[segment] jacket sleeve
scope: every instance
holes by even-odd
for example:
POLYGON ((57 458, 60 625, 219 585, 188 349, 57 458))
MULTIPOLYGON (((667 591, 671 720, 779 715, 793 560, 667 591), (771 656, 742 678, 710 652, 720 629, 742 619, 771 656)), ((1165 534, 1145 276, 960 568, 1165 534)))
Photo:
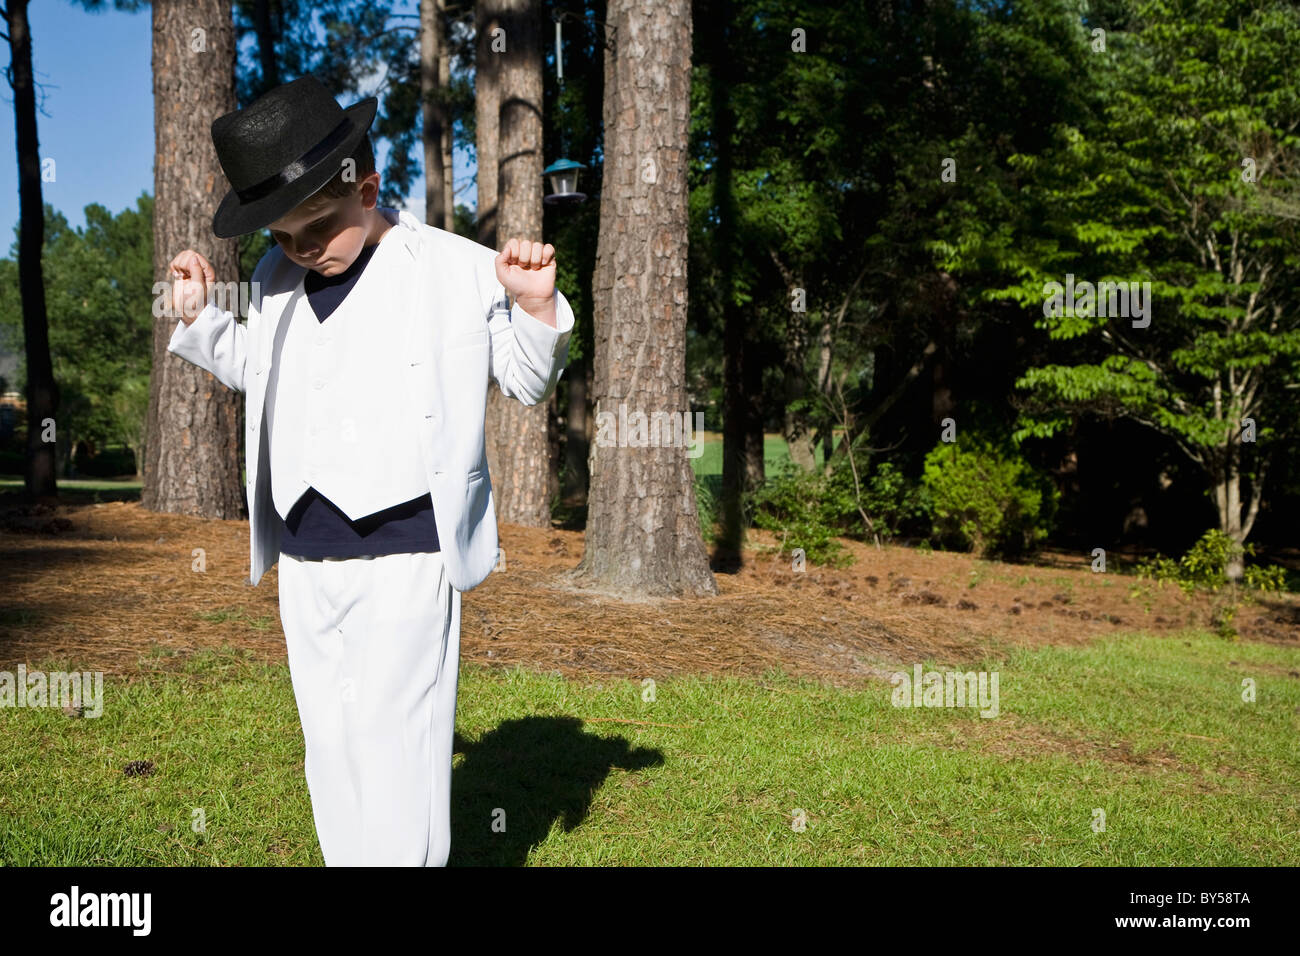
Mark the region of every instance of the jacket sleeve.
MULTIPOLYGON (((169 341, 167 350, 211 373, 226 386, 238 392, 245 392, 245 374, 249 351, 248 326, 239 323, 232 312, 217 306, 217 289, 209 294, 208 304, 188 327, 180 320, 169 341)), ((254 322, 261 303, 260 290, 268 258, 264 258, 252 275, 249 300, 249 323, 254 322)), ((225 289, 237 287, 236 283, 226 283, 225 289)))
POLYGON ((492 295, 487 317, 490 334, 489 373, 506 397, 516 399, 525 405, 539 404, 549 398, 567 364, 569 340, 576 320, 567 299, 556 289, 554 293, 557 325, 554 329, 522 309, 517 303, 511 308, 507 292, 495 277, 494 254, 480 260, 489 272, 492 295))

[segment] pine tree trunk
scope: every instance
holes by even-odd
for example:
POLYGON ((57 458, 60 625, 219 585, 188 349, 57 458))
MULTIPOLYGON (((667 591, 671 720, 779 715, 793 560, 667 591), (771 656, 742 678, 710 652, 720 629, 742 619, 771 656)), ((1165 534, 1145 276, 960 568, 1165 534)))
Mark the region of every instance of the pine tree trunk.
MULTIPOLYGON (((540 0, 504 0, 498 9, 507 44, 505 52, 500 54, 499 177, 497 212, 497 249, 503 247, 510 238, 542 240, 542 97, 540 0)), ((528 407, 490 387, 488 396, 485 428, 488 461, 497 515, 501 522, 532 527, 549 527, 552 495, 552 451, 548 436, 548 401, 528 407)))
POLYGON ((260 93, 265 93, 279 85, 278 62, 276 57, 274 43, 275 35, 271 19, 270 0, 255 0, 253 11, 253 20, 258 42, 258 52, 262 75, 261 80, 260 93))
MULTIPOLYGON (((765 481, 765 440, 763 411, 762 407, 764 358, 763 351, 751 337, 745 343, 744 384, 745 434, 745 492, 751 491, 765 481)), ((758 310, 751 304, 748 308, 750 315, 751 328, 757 328, 758 310)))
MULTIPOLYGON (((787 320, 782 362, 783 396, 783 412, 782 433, 788 447, 791 460, 802 469, 811 471, 815 466, 815 454, 810 417, 806 411, 797 410, 797 405, 806 395, 808 386, 806 370, 808 339, 808 326, 805 313, 792 308, 787 320)), ((791 278, 790 287, 802 287, 802 282, 791 278)))
MULTIPOLYGON (((817 387, 822 404, 828 408, 833 396, 833 358, 834 336, 832 317, 828 314, 820 327, 818 335, 818 360, 817 387)), ((834 421, 823 408, 817 416, 818 423, 813 442, 814 450, 820 443, 823 451, 823 466, 826 473, 830 474, 831 462, 835 450, 834 435, 834 421)))
POLYGON ((587 466, 589 451, 588 422, 587 409, 588 361, 585 357, 566 368, 565 379, 568 389, 568 413, 566 417, 565 453, 566 465, 566 481, 563 493, 565 502, 577 506, 586 500, 587 493, 587 466))
POLYGON ((42 263, 44 236, 44 218, 34 84, 32 70, 32 47, 26 0, 9 0, 5 7, 7 30, 11 50, 10 81, 14 96, 19 186, 20 222, 18 263, 27 374, 25 492, 32 497, 57 496, 56 467, 56 445, 67 442, 58 435, 56 416, 60 392, 54 378, 48 338, 48 321, 42 263), (47 422, 54 424, 53 439, 48 441, 47 422))
MULTIPOLYGON (((440 159, 443 171, 445 222, 444 229, 455 232, 454 146, 454 124, 449 105, 443 105, 441 138, 441 154, 440 159)), ((451 53, 447 37, 446 0, 438 0, 439 58, 438 78, 439 88, 449 95, 451 90, 451 53)))
POLYGON ((733 573, 744 564, 745 534, 744 495, 754 485, 755 470, 762 481, 762 424, 759 428, 757 467, 754 461, 754 389, 759 373, 755 351, 746 340, 752 324, 736 300, 735 270, 732 264, 738 256, 737 212, 732 183, 732 141, 736 134, 736 119, 731 107, 731 93, 734 81, 730 51, 733 10, 731 0, 719 0, 710 10, 712 32, 707 46, 710 56, 712 128, 717 142, 714 169, 714 208, 719 221, 715 231, 718 289, 723 306, 723 451, 722 528, 714 550, 714 567, 733 573))
POLYGON ((618 447, 627 434, 621 428, 613 445, 602 439, 601 418, 618 420, 622 404, 628 413, 688 413, 685 379, 688 237, 687 139, 691 69, 691 6, 689 0, 663 0, 654 4, 609 0, 607 34, 616 47, 605 55, 604 170, 596 269, 594 280, 594 396, 598 433, 590 455, 591 484, 584 555, 576 576, 583 583, 630 596, 692 596, 718 593, 699 529, 691 464, 684 447, 671 445, 618 447))
POLYGON ((420 71, 422 131, 426 200, 426 223, 452 232, 454 223, 454 211, 451 200, 452 188, 450 163, 446 153, 450 152, 451 125, 444 96, 449 84, 449 58, 445 33, 445 0, 420 0, 420 71))
MULTIPOLYGON (((228 187, 210 138, 213 119, 236 108, 234 77, 235 50, 230 0, 176 0, 152 4, 155 135, 154 271, 157 281, 171 282, 166 268, 172 257, 184 249, 194 249, 210 260, 219 283, 238 278, 237 240, 214 238, 210 220, 228 187)), ((150 510, 220 518, 243 518, 247 515, 240 472, 240 397, 210 374, 165 350, 179 319, 163 315, 153 319, 153 359, 142 505, 150 510)))
POLYGON ((500 99, 499 91, 502 54, 491 49, 501 41, 493 39, 493 31, 500 26, 499 0, 478 0, 475 6, 476 28, 475 102, 476 120, 476 154, 477 160, 476 199, 477 240, 480 244, 499 250, 496 239, 499 172, 499 152, 498 148, 500 99))

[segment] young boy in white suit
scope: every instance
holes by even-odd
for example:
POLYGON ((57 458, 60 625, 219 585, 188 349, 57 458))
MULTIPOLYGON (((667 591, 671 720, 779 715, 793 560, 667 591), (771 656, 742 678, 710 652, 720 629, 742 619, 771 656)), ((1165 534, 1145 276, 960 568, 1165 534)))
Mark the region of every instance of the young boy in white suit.
POLYGON ((306 777, 325 865, 445 865, 449 854, 451 758, 459 658, 460 594, 482 582, 497 561, 496 521, 483 439, 487 381, 528 406, 548 399, 565 366, 574 316, 556 287, 554 248, 510 237, 501 253, 376 204, 379 185, 367 134, 378 104, 372 97, 344 110, 321 84, 308 76, 284 85, 212 124, 213 141, 231 188, 214 216, 213 233, 223 239, 269 227, 277 244, 260 261, 252 278, 246 327, 218 301, 221 288, 207 259, 188 249, 172 259, 173 307, 180 319, 167 348, 247 395, 245 431, 252 583, 279 561, 279 600, 294 693, 304 731, 306 777))

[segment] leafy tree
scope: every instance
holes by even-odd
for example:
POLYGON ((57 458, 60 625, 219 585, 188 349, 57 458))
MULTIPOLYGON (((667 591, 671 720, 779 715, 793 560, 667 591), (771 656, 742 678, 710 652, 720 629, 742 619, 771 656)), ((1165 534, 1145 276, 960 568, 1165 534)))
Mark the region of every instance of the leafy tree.
MULTIPOLYGON (((1294 220, 1281 215, 1263 185, 1300 163, 1300 96, 1294 52, 1300 40, 1300 11, 1289 3, 1236 0, 1148 0, 1136 8, 1131 32, 1111 32, 1099 68, 1115 71, 1113 87, 1106 87, 1105 122, 1094 129, 1058 124, 1054 145, 1041 156, 1014 156, 1029 195, 1016 228, 998 245, 1002 263, 1017 280, 992 294, 1043 312, 1037 323, 1054 342, 1070 344, 1019 379, 1029 397, 1017 438, 1053 436, 1080 413, 1132 418, 1171 440, 1204 474, 1212 491, 1221 530, 1241 546, 1259 514, 1270 460, 1295 429, 1297 402, 1293 384, 1300 361, 1300 318, 1296 298, 1299 263, 1294 220), (1072 273, 1078 280, 1150 283, 1149 320, 1113 314, 1122 301, 1081 296, 1058 307, 1044 301, 1072 273)), ((1230 580, 1241 580, 1244 568, 1238 555, 1227 568, 1230 580)))
MULTIPOLYGON (((152 305, 152 198, 142 194, 135 209, 127 209, 115 216, 98 203, 85 207, 86 226, 73 230, 65 217, 46 204, 45 243, 42 256, 46 290, 51 355, 62 398, 56 434, 60 467, 66 469, 76 445, 83 442, 92 452, 109 443, 122 441, 141 453, 147 407, 152 305)), ((14 285, 0 281, 0 322, 10 339, 21 341, 21 312, 14 285)), ((0 260, 0 280, 17 269, 13 259, 0 260)))

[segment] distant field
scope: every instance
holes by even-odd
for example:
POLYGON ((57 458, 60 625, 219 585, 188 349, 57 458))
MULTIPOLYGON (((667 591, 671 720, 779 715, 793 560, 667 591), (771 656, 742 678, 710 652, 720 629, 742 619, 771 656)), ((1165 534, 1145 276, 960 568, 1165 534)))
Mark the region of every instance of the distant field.
MULTIPOLYGON (((722 453, 723 445, 721 433, 701 432, 697 434, 702 444, 703 454, 691 460, 697 476, 722 475, 722 453)), ((790 459, 788 444, 780 434, 765 434, 764 439, 764 449, 765 469, 769 476, 778 474, 790 459)), ((819 465, 824 464, 824 455, 820 446, 816 449, 816 459, 819 465)))
MULTIPOLYGON (((142 485, 139 479, 81 479, 75 480, 59 480, 58 485, 61 490, 77 492, 108 492, 119 493, 103 500, 129 500, 133 496, 138 498, 142 485)), ((691 459, 696 476, 720 476, 722 472, 722 457, 723 443, 721 433, 705 432, 695 433, 702 446, 701 457, 691 459)), ((765 467, 768 475, 778 474, 790 459, 788 444, 780 434, 767 434, 764 438, 765 467)), ((0 475, 0 493, 22 490, 24 478, 20 475, 0 475)), ((819 465, 824 464, 824 455, 820 446, 816 450, 816 459, 819 465)))
MULTIPOLYGON (((62 479, 57 482, 58 489, 62 492, 68 492, 80 495, 87 494, 95 496, 95 500, 139 500, 143 483, 137 479, 97 479, 75 480, 62 479)), ((23 476, 0 476, 0 495, 22 492, 24 485, 23 476)))

